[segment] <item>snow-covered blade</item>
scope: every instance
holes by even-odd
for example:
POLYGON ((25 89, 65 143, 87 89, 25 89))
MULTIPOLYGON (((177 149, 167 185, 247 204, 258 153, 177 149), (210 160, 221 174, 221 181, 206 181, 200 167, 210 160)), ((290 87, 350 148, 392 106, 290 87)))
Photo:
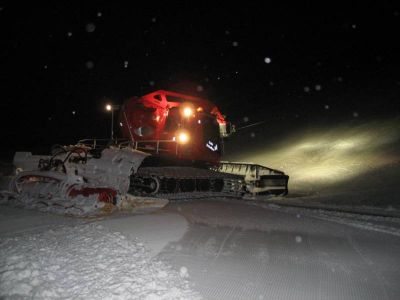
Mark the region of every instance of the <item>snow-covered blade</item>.
POLYGON ((10 182, 10 190, 12 194, 3 196, 3 201, 15 201, 24 206, 43 210, 83 216, 101 213, 109 213, 117 209, 126 209, 130 211, 143 211, 147 204, 147 210, 153 210, 165 206, 167 201, 163 199, 143 200, 127 194, 129 187, 131 174, 136 173, 143 160, 148 154, 128 148, 122 149, 111 147, 95 153, 84 147, 71 146, 53 149, 54 154, 50 156, 43 156, 33 155, 29 152, 16 152, 14 159, 14 164, 16 168, 16 174, 10 182))

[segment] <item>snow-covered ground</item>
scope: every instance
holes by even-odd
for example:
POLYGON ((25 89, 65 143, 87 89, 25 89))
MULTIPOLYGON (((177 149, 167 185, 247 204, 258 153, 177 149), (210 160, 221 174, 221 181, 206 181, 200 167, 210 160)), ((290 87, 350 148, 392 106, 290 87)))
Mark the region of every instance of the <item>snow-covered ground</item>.
POLYGON ((123 214, 116 223, 112 218, 105 220, 95 219, 91 220, 70 218, 4 206, 1 206, 0 255, 0 298, 11 299, 180 299, 199 299, 199 295, 192 291, 187 280, 189 275, 185 266, 175 269, 154 257, 168 242, 180 239, 188 226, 183 218, 175 215, 172 219, 170 214, 142 216, 127 219, 123 214))
POLYGON ((101 218, 72 218, 2 205, 0 211, 0 298, 53 299, 65 298, 90 299, 324 299, 397 299, 400 292, 400 219, 392 217, 382 217, 285 207, 274 204, 246 201, 202 199, 194 201, 174 201, 158 212, 145 215, 136 215, 119 213, 101 218))

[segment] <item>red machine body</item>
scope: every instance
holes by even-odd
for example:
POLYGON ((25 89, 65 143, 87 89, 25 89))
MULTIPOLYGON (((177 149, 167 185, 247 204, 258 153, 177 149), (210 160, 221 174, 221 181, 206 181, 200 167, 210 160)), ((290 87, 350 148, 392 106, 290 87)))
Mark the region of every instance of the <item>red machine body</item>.
POLYGON ((205 99, 163 90, 159 90, 140 97, 129 98, 124 104, 120 114, 120 123, 123 137, 131 140, 139 149, 160 157, 175 159, 179 161, 199 162, 208 165, 217 165, 220 160, 223 146, 222 137, 226 132, 226 121, 224 117, 213 103, 205 99))

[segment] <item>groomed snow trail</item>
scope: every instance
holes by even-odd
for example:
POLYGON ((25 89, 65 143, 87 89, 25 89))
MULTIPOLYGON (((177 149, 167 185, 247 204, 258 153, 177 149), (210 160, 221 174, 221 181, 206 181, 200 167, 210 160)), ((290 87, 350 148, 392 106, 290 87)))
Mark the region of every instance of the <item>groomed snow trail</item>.
POLYGON ((8 299, 116 299, 199 299, 198 295, 191 291, 187 280, 176 270, 157 260, 151 258, 149 252, 141 242, 137 240, 128 239, 120 233, 111 231, 102 225, 93 223, 89 224, 53 226, 55 227, 34 233, 28 231, 11 236, 4 236, 0 238, 0 299, 8 299))
POLYGON ((190 228, 179 242, 170 243, 157 257, 175 267, 184 265, 189 271, 196 290, 206 299, 214 300, 235 299, 297 299, 348 299, 352 300, 383 299, 397 299, 400 294, 400 238, 391 231, 382 231, 380 218, 368 218, 368 226, 361 226, 360 220, 349 221, 349 215, 327 219, 326 214, 305 211, 300 209, 281 209, 277 206, 270 206, 261 207, 237 201, 205 201, 172 203, 164 209, 170 212, 178 212, 190 220, 190 228))

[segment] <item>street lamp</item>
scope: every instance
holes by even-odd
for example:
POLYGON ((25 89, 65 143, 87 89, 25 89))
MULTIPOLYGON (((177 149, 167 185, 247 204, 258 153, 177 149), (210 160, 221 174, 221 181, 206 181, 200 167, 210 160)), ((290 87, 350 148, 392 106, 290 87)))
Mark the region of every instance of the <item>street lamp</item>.
POLYGON ((120 106, 118 105, 107 104, 105 108, 106 108, 107 111, 111 111, 111 140, 114 141, 114 110, 118 110, 120 106))

